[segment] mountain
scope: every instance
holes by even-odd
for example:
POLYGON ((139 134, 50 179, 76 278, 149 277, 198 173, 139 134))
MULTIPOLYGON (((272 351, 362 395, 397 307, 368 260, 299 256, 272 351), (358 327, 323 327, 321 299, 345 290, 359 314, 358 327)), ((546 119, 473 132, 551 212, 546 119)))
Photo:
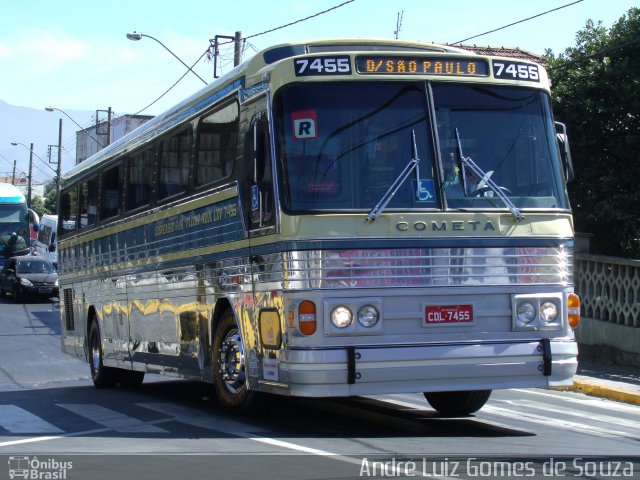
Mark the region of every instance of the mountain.
MULTIPOLYGON (((43 182, 54 178, 57 160, 57 148, 52 148, 52 163, 48 165, 48 146, 53 144, 57 147, 59 135, 59 118, 63 119, 62 136, 62 173, 74 166, 76 157, 75 142, 76 131, 81 130, 68 117, 58 111, 50 112, 45 110, 45 105, 40 109, 12 105, 0 100, 0 176, 11 175, 14 160, 17 160, 17 171, 28 172, 30 143, 34 143, 33 172, 34 182, 43 182), (20 145, 14 146, 10 142, 23 143, 27 148, 20 145)), ((73 110, 62 109, 72 118, 81 125, 86 127, 91 125, 95 118, 95 111, 73 110)))

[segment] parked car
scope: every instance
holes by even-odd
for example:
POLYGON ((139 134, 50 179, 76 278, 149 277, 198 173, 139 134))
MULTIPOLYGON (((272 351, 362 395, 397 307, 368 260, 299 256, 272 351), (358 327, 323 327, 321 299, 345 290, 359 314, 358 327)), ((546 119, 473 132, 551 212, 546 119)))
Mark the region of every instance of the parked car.
POLYGON ((7 293, 11 293, 16 301, 22 301, 26 298, 39 297, 55 297, 59 296, 59 290, 58 275, 53 265, 48 259, 37 256, 18 256, 10 258, 0 272, 0 295, 4 296, 7 293))

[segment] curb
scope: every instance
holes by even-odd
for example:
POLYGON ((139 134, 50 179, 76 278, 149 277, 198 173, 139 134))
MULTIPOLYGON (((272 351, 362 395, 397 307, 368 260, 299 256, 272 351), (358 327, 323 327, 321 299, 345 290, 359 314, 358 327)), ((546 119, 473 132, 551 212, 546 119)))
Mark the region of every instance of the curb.
POLYGON ((629 386, 628 388, 612 387, 606 385, 600 382, 574 378, 574 385, 572 386, 559 388, 560 390, 577 391, 590 395, 607 399, 636 405, 640 405, 640 391, 630 391, 634 386, 629 386))

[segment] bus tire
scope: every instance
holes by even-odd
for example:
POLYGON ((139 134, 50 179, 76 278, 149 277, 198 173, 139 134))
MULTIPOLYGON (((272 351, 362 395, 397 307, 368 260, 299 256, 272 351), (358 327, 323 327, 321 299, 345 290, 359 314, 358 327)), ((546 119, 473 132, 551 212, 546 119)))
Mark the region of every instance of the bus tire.
POLYGON ((244 361, 244 348, 241 335, 235 316, 231 310, 227 310, 215 327, 212 348, 212 354, 213 382, 216 395, 221 406, 230 412, 247 415, 258 413, 260 405, 258 392, 248 390, 244 361))
POLYGON ((475 390, 471 391, 434 392, 425 392, 424 395, 429 404, 437 411, 443 415, 458 416, 468 415, 481 409, 490 397, 491 390, 475 390))
POLYGON ((144 380, 145 372, 138 371, 132 370, 127 370, 121 369, 117 371, 117 375, 118 385, 123 388, 128 389, 135 389, 139 388, 142 384, 144 380))
POLYGON ((89 334, 89 361, 92 380, 95 387, 100 389, 105 388, 116 388, 118 381, 117 369, 103 366, 103 353, 100 334, 97 321, 93 320, 90 327, 89 334))

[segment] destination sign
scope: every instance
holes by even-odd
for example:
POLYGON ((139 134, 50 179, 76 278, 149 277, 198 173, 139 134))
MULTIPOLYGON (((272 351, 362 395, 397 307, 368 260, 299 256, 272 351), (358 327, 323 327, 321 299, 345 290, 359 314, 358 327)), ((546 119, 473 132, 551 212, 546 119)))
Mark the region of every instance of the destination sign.
POLYGON ((360 56, 356 58, 356 71, 360 74, 383 75, 429 75, 471 77, 487 77, 489 73, 488 63, 484 60, 474 59, 434 57, 375 56, 360 56))

